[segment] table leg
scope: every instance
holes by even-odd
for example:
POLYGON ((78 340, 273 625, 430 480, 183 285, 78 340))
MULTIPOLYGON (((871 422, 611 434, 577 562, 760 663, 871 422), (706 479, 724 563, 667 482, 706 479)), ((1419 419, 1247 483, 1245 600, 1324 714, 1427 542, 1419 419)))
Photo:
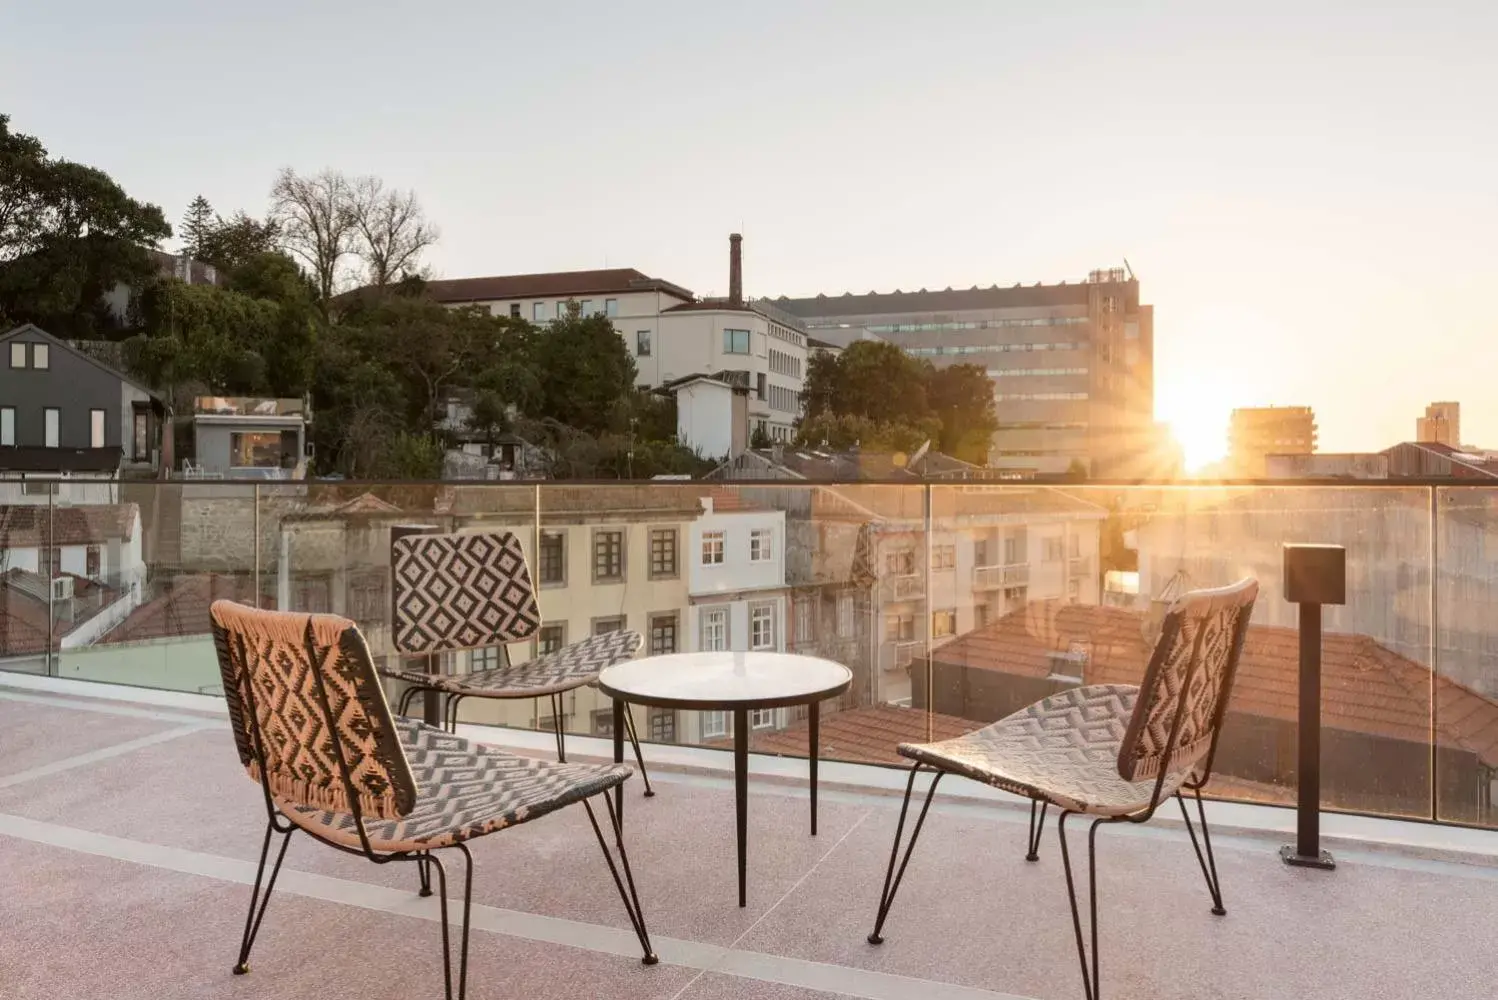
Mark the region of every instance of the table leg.
MULTIPOLYGON (((424 692, 423 701, 423 722, 431 727, 445 728, 440 707, 440 693, 433 689, 429 688, 424 692)), ((438 657, 433 654, 429 654, 425 657, 424 672, 429 676, 438 674, 438 657)))
MULTIPOLYGON (((624 758, 625 714, 628 708, 622 700, 615 698, 613 702, 613 736, 614 762, 622 765, 624 758)), ((615 804, 619 823, 622 829, 624 818, 624 807, 623 782, 615 787, 615 804)))
POLYGON ((748 712, 744 709, 735 709, 733 719, 734 737, 735 802, 736 806, 738 885, 738 898, 740 908, 746 905, 747 797, 749 730, 748 712))
POLYGON ((817 836, 817 810, 819 743, 819 726, 820 704, 813 701, 809 706, 808 718, 809 728, 809 743, 808 748, 810 775, 810 813, 811 835, 817 836))

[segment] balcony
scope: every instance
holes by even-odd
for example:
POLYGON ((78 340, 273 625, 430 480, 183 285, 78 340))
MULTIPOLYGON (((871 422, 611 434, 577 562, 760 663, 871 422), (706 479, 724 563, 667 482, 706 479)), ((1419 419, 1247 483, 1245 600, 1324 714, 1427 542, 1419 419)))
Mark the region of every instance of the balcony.
MULTIPOLYGON (((230 977, 258 852, 263 803, 232 751, 206 613, 215 598, 355 617, 377 655, 389 654, 389 534, 395 524, 517 532, 539 577, 538 533, 546 531, 550 586, 539 591, 543 620, 578 639, 605 619, 691 649, 700 606, 663 564, 671 536, 679 571, 707 495, 719 515, 781 510, 828 575, 809 651, 841 660, 855 673, 852 690, 821 713, 821 832, 806 835, 806 722, 788 712, 751 736, 749 907, 735 907, 733 789, 726 752, 696 742, 695 719, 637 716, 645 751, 659 795, 645 800, 631 780, 626 837, 661 965, 644 969, 586 821, 576 809, 479 840, 471 997, 796 997, 1076 998, 1082 995, 1053 822, 1035 865, 1022 862, 1028 812, 1017 800, 955 778, 944 781, 879 949, 866 944, 905 785, 895 746, 974 730, 1069 682, 1138 684, 1152 649, 1157 598, 1254 574, 1263 585, 1207 794, 1228 916, 1214 919, 1178 815, 1099 833, 1103 976, 1108 997, 1485 995, 1498 980, 1498 958, 1470 941, 1498 917, 1498 816, 1491 791, 1498 764, 1498 576, 1489 539, 1498 535, 1498 488, 1378 485, 1244 489, 1057 486, 404 484, 122 483, 121 504, 0 511, 0 833, 0 993, 14 998, 325 995, 440 996, 434 901, 415 896, 414 878, 302 842, 291 849, 247 978, 230 977), (1037 598, 1001 608, 980 584, 927 594, 921 576, 882 578, 859 568, 846 512, 854 507, 878 530, 950 538, 1029 524, 1100 532, 1121 515, 1137 548, 1138 597, 1116 606, 1037 598), (1280 544, 1319 540, 1348 547, 1348 604, 1327 610, 1323 663, 1323 832, 1340 868, 1331 874, 1284 868, 1275 856, 1295 822, 1296 618, 1280 587, 1280 544), (889 613, 921 619, 953 613, 958 633, 926 655, 923 642, 882 642, 889 613), (71 602, 39 600, 37 552, 56 541, 71 602), (591 569, 619 550, 626 587, 594 592, 591 569), (99 616, 129 599, 123 621, 99 616), (621 548, 596 547, 617 531, 621 548)), ((531 705, 464 702, 464 734, 541 756, 553 751, 531 705)), ((608 758, 612 743, 589 738, 606 703, 584 688, 568 706, 570 758, 608 758)), ((748 608, 730 610, 729 642, 747 642, 748 608)), ((773 602, 771 589, 713 600, 773 602)))
POLYGON ((972 586, 975 591, 990 591, 1013 587, 1026 586, 1030 578, 1030 568, 1027 562, 1004 565, 974 566, 972 577, 972 586))

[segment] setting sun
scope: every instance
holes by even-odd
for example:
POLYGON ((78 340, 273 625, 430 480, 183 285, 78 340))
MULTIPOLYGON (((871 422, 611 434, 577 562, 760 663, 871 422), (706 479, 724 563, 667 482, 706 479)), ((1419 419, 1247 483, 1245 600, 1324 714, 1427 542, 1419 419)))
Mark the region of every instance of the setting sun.
POLYGON ((1188 381, 1160 386, 1157 402, 1160 416, 1183 449, 1187 473, 1195 473, 1226 456, 1231 403, 1222 386, 1194 378, 1188 381))

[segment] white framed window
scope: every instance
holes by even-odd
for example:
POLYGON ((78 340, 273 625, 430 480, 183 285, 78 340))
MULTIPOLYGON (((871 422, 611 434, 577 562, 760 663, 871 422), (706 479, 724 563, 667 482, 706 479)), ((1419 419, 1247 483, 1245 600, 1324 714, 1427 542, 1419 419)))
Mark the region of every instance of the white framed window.
POLYGON ((839 594, 837 605, 837 627, 838 635, 844 638, 851 637, 854 633, 854 599, 851 593, 839 594))
POLYGON ((932 568, 938 570, 955 568, 956 546, 949 544, 932 546, 932 568))
POLYGON ((890 614, 885 616, 885 639, 889 642, 906 642, 915 640, 914 614, 890 614))
POLYGON ((533 305, 533 321, 539 323, 545 321, 546 317, 546 302, 535 302, 533 305))
POLYGON ((33 368, 41 370, 49 369, 50 353, 49 349, 50 345, 42 343, 33 344, 32 362, 33 360, 33 368))
POLYGON ((618 299, 609 298, 604 300, 604 315, 611 318, 618 316, 618 299))
POLYGON ((11 406, 0 407, 0 445, 10 446, 15 445, 15 408, 11 406))
POLYGON ((703 739, 709 739, 722 738, 728 736, 728 713, 724 711, 711 711, 701 713, 701 735, 703 739))
POLYGON ((751 730, 761 730, 774 728, 775 722, 775 709, 754 709, 747 714, 751 730))
POLYGON ((568 314, 568 302, 565 300, 559 300, 556 304, 556 319, 565 319, 568 314))
POLYGON ((25 342, 12 342, 10 349, 10 367, 14 369, 17 368, 25 368, 27 361, 27 346, 25 342))
POLYGON ((795 631, 794 640, 798 643, 810 642, 814 637, 815 602, 811 599, 797 600, 794 605, 795 625, 795 631))
POLYGON ((723 353, 728 354, 737 354, 746 355, 750 353, 750 331, 737 329, 723 329, 723 353))
POLYGON ((702 565, 720 565, 724 563, 725 541, 725 531, 705 531, 702 535, 702 565))
POLYGON ((750 612, 750 628, 751 650, 772 650, 776 647, 775 632, 775 605, 770 603, 751 605, 750 612))
POLYGON ((59 447, 60 427, 60 412, 58 408, 44 408, 44 446, 52 448, 59 447))
POLYGON ((103 448, 105 444, 105 411, 101 409, 90 409, 90 448, 103 448))
POLYGON ((500 646, 491 646, 470 651, 469 656, 469 667, 471 672, 475 672, 498 669, 502 664, 502 650, 500 646))
POLYGON ((773 556, 773 531, 767 528, 762 529, 752 529, 750 537, 750 559, 754 562, 769 561, 773 556))
POLYGON ((586 299, 581 301, 580 308, 580 315, 584 317, 592 316, 594 309, 594 305, 593 300, 586 299))
POLYGON ((646 357, 652 355, 651 330, 638 330, 636 336, 636 354, 640 357, 646 357))
POLYGON ((932 628, 931 633, 933 638, 947 637, 955 635, 957 630, 955 609, 945 609, 932 612, 932 628))
POLYGON ((702 609, 700 617, 700 648, 704 651, 723 651, 729 648, 728 608, 720 606, 702 609))

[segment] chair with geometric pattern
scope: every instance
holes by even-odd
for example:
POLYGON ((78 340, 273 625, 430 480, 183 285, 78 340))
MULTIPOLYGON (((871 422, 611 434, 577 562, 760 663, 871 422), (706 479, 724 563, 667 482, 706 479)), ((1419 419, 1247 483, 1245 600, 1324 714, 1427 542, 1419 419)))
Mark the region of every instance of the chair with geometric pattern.
POLYGON ((1163 800, 1177 799, 1217 916, 1225 913, 1200 790, 1208 779, 1259 584, 1249 578, 1228 587, 1184 593, 1169 608, 1141 685, 1089 685, 1063 691, 965 736, 930 744, 900 744, 898 753, 913 760, 870 943, 881 944, 883 928, 938 784, 945 774, 960 775, 1032 800, 1027 860, 1035 861, 1048 807, 1061 809, 1057 826, 1086 1000, 1099 999, 1096 833, 1099 824, 1148 821, 1163 800), (1076 813, 1094 817, 1088 835, 1090 950, 1084 939, 1066 834, 1066 820, 1076 813), (900 846, 916 777, 924 769, 934 773, 901 860, 900 846), (1182 793, 1194 796, 1202 833, 1199 841, 1182 793))
MULTIPOLYGON (((395 648, 405 654, 430 657, 449 651, 498 648, 503 662, 498 668, 446 675, 402 667, 382 669, 383 675, 407 683, 397 713, 405 716, 415 695, 431 691, 446 699, 441 714, 449 728, 455 732, 459 705, 466 698, 517 699, 549 697, 559 761, 566 762, 563 693, 595 683, 604 668, 631 658, 643 642, 639 633, 623 630, 594 635, 516 665, 510 663, 506 644, 532 637, 540 629, 541 616, 519 538, 511 532, 406 535, 392 543, 395 648)), ((653 795, 631 712, 624 712, 624 722, 649 797, 653 795)))
POLYGON ((656 964, 610 792, 633 773, 627 766, 552 763, 499 751, 414 720, 393 717, 364 639, 353 622, 334 615, 263 611, 221 600, 211 606, 211 622, 231 725, 241 765, 262 788, 267 824, 235 973, 248 974, 250 951, 261 924, 292 834, 300 829, 315 840, 378 863, 415 862, 425 888, 437 872, 446 998, 465 997, 473 871, 467 841, 534 819, 581 801, 648 964, 656 964), (460 949, 455 994, 445 868, 437 853, 448 848, 465 859, 460 949), (612 826, 617 863, 589 800, 602 797, 612 826), (282 839, 266 880, 271 843, 277 833, 282 839))

